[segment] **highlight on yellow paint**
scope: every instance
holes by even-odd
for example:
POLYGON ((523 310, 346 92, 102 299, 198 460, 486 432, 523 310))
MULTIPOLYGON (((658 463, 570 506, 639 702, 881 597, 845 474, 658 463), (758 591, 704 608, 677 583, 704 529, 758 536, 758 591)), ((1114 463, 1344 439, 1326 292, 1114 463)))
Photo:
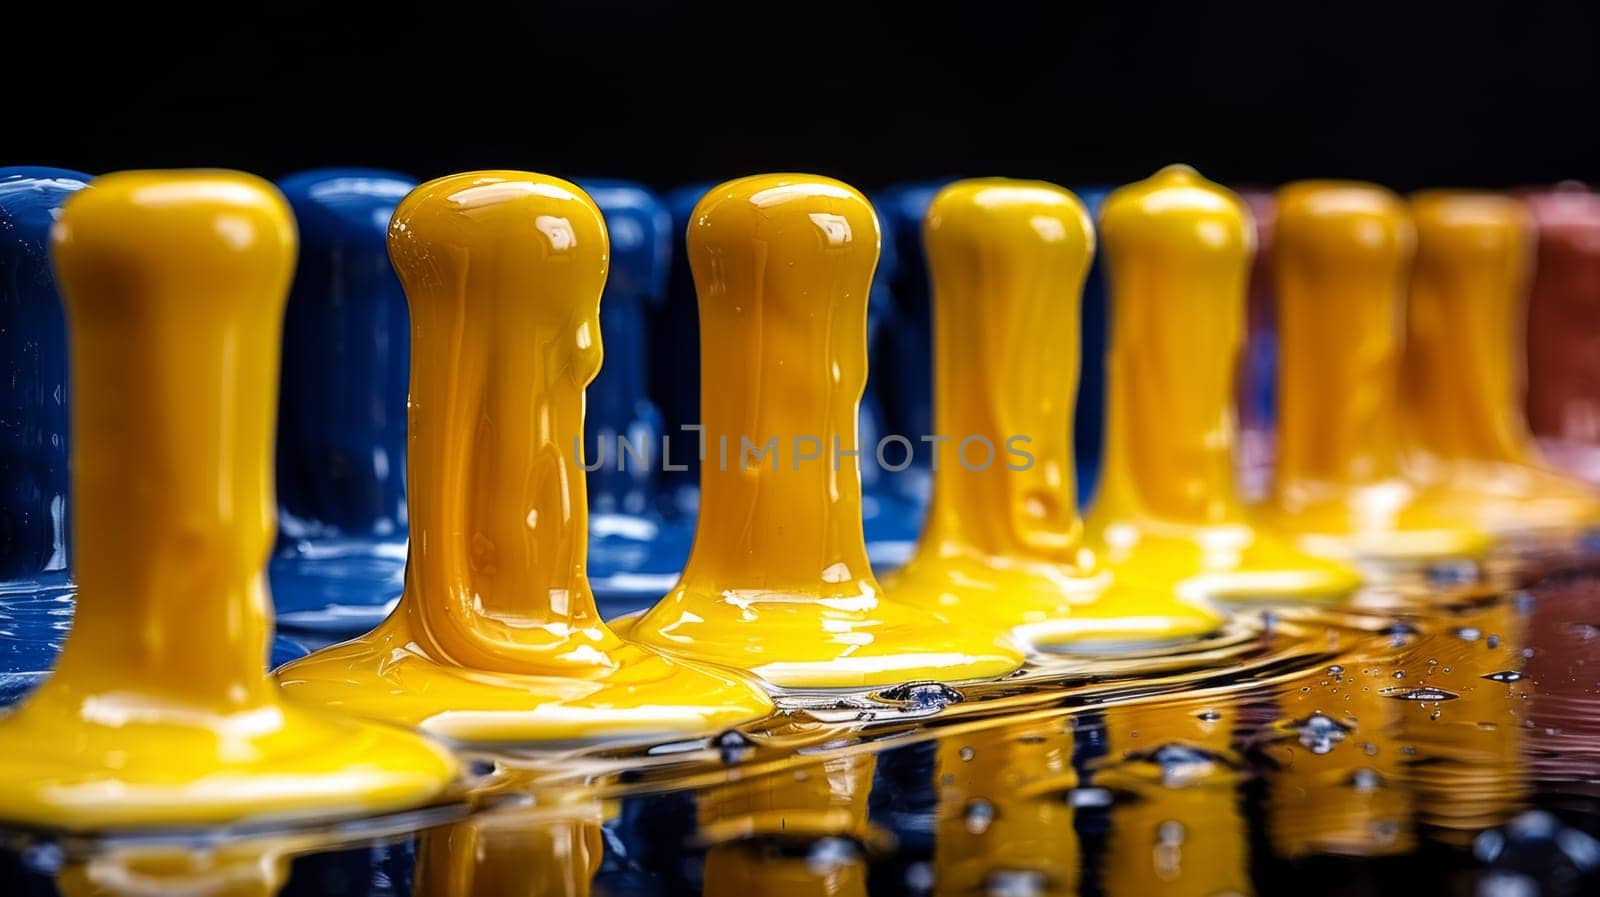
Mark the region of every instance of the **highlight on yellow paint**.
POLYGON ((1081 290, 1094 248, 1093 227, 1079 198, 1052 183, 976 178, 945 186, 931 202, 925 225, 934 325, 934 430, 1008 446, 1017 439, 1028 455, 1026 462, 976 467, 955 456, 935 466, 932 502, 916 555, 886 583, 892 597, 930 610, 968 617, 972 626, 1024 626, 1027 640, 1042 643, 1087 640, 1128 642, 1179 638, 1215 631, 1222 617, 1201 600, 1184 600, 1167 581, 1137 588, 1113 579, 1083 543, 1083 525, 1077 511, 1072 422, 1078 375, 1081 290))
POLYGON ((72 388, 72 494, 77 596, 76 619, 51 679, 0 723, 0 819, 73 831, 230 823, 390 811, 432 800, 453 780, 457 764, 438 744, 396 728, 348 719, 285 702, 263 666, 270 634, 269 601, 263 570, 274 535, 272 459, 281 320, 295 254, 295 232, 287 204, 269 184, 250 175, 219 171, 155 171, 108 174, 67 201, 52 236, 52 252, 69 325, 72 388))
POLYGON ((1277 467, 1267 511, 1273 525, 1298 537, 1305 550, 1388 568, 1483 557, 1491 547, 1487 534, 1471 524, 1473 497, 1443 483, 1427 487, 1407 479, 1402 468, 1399 413, 1402 305, 1415 245, 1415 230, 1404 202, 1383 187, 1355 182, 1306 181, 1279 189, 1275 271, 1279 303, 1277 467))
POLYGON ((857 411, 866 377, 866 305, 880 240, 875 212, 860 192, 834 179, 802 174, 775 174, 733 180, 706 193, 691 216, 686 242, 700 307, 703 435, 708 444, 694 547, 679 584, 651 609, 626 624, 625 636, 674 654, 752 671, 777 687, 863 688, 919 679, 970 680, 1000 676, 1018 668, 1022 658, 999 628, 959 624, 942 613, 887 597, 870 570, 863 541, 857 411), (742 445, 786 444, 803 434, 825 447, 817 460, 785 455, 751 462, 742 445))
POLYGON ((1411 198, 1410 206, 1419 236, 1408 306, 1402 384, 1402 430, 1415 477, 1428 483, 1451 482, 1475 495, 1472 522, 1504 539, 1571 543, 1600 523, 1600 503, 1592 487, 1545 464, 1534 445, 1523 411, 1526 300, 1533 250, 1531 223, 1522 202, 1503 194, 1432 190, 1411 198))
POLYGON ((773 706, 762 688, 747 676, 676 661, 621 639, 599 618, 587 576, 587 498, 580 452, 585 390, 602 363, 598 304, 608 270, 609 244, 601 212, 577 186, 543 174, 487 170, 444 177, 419 186, 397 207, 389 234, 390 256, 408 296, 412 322, 408 487, 411 540, 404 593, 395 611, 371 633, 283 666, 277 676, 295 697, 367 716, 414 725, 456 740, 485 742, 582 741, 704 733, 765 716, 773 706))
POLYGON ((1236 480, 1237 414, 1235 386, 1245 335, 1246 290, 1256 235, 1249 211, 1239 197, 1184 165, 1170 165, 1147 179, 1113 191, 1100 210, 1100 231, 1110 313, 1105 440, 1099 487, 1085 518, 1090 545, 1118 577, 1223 601, 1337 599, 1360 586, 1360 574, 1343 563, 1306 554, 1242 506, 1236 480))

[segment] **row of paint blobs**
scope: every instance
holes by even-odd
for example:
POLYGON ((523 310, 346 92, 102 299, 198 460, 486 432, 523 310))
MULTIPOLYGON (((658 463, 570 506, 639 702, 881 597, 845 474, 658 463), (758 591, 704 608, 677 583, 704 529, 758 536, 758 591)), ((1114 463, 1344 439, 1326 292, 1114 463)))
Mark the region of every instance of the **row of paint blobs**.
MULTIPOLYGON (((984 178, 898 192, 883 206, 927 264, 927 318, 885 310, 880 355, 931 353, 932 378, 914 362, 887 365, 889 389, 930 395, 931 421, 892 400, 864 417, 869 311, 882 244, 879 214, 858 190, 822 176, 764 174, 699 191, 683 231, 699 311, 674 306, 646 318, 671 256, 669 211, 642 188, 508 171, 464 173, 419 185, 376 171, 313 172, 273 185, 233 172, 130 172, 89 179, 57 170, 7 170, 1 184, 14 385, 11 409, 27 426, 8 431, 7 499, 37 512, 10 515, 12 578, 41 583, 65 567, 65 502, 50 486, 65 433, 63 380, 71 379, 72 570, 79 612, 52 676, 0 724, 0 819, 75 830, 385 811, 433 800, 459 772, 441 743, 523 743, 700 736, 768 715, 786 692, 993 679, 1018 670, 1033 650, 1183 642, 1223 627, 1229 604, 1341 601, 1365 583, 1444 565, 1478 567, 1495 552, 1571 551, 1600 518, 1593 489, 1541 460, 1518 396, 1520 326, 1538 222, 1522 199, 1440 191, 1403 200, 1376 185, 1303 181, 1276 192, 1268 291, 1276 294, 1277 389, 1273 479, 1261 502, 1243 500, 1236 395, 1260 222, 1239 196, 1176 165, 1101 198, 1095 223, 1079 196, 1047 183, 984 178), (699 463, 697 487, 656 502, 650 467, 582 469, 586 387, 599 375, 589 446, 661 434, 646 386, 682 393, 682 381, 646 375, 647 333, 655 333, 655 369, 700 375, 698 423, 709 438, 778 439, 778 458, 699 463), (1097 250, 1109 294, 1105 436, 1095 499, 1079 518, 1073 433, 1082 290, 1097 250), (926 483, 863 470, 882 427, 1025 448, 1026 463, 928 463, 926 483), (372 631, 265 672, 259 659, 273 626, 261 566, 272 553, 281 624, 327 633, 360 619, 372 631), (666 594, 649 606, 604 623, 587 578, 591 534, 611 597, 666 594), (905 542, 931 489, 925 524, 908 562, 879 585, 866 548, 905 542), (655 548, 688 542, 690 505, 694 543, 681 572, 646 569, 655 548), (42 335, 61 327, 63 305, 72 370, 42 335), (795 437, 847 451, 791 458, 795 437)), ((1592 199, 1570 191, 1543 199, 1554 233, 1587 208, 1590 265, 1597 252, 1592 199)))

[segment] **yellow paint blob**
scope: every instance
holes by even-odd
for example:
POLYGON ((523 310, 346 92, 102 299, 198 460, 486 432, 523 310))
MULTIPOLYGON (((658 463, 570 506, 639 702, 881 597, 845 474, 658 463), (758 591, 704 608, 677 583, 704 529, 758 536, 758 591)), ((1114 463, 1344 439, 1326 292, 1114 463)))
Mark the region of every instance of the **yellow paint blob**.
POLYGON ((443 749, 414 734, 286 703, 265 670, 270 606, 263 570, 274 536, 272 458, 281 319, 296 250, 289 207, 270 185, 252 176, 227 172, 132 172, 106 175, 67 201, 53 236, 54 259, 69 323, 73 388, 72 499, 78 597, 76 620, 53 675, 22 707, 0 721, 0 819, 75 830, 174 825, 188 826, 389 811, 431 800, 453 779, 457 765, 443 749))
POLYGON ((1414 196, 1410 206, 1418 231, 1418 250, 1411 283, 1404 356, 1401 418, 1406 447, 1412 451, 1413 472, 1422 482, 1453 482, 1475 495, 1473 523, 1504 538, 1571 544, 1600 522, 1600 505, 1593 488, 1546 465, 1533 444, 1523 412, 1523 335, 1532 252, 1532 229, 1522 204, 1512 197, 1492 194, 1440 191, 1414 196))
POLYGON ((1249 211, 1238 197, 1185 166, 1174 164, 1150 178, 1114 191, 1102 207, 1100 224, 1111 314, 1106 436, 1099 490, 1086 516, 1090 545, 1120 578, 1180 584, 1179 589, 1219 600, 1323 600, 1343 597, 1360 585, 1360 575, 1345 564, 1308 555, 1243 508, 1236 481, 1237 412, 1234 394, 1245 329, 1246 291, 1255 234, 1249 211))
POLYGON ((598 305, 608 270, 609 244, 601 212, 580 188, 556 178, 514 170, 453 175, 425 183, 402 201, 390 225, 390 254, 408 297, 412 321, 412 362, 408 446, 408 492, 411 539, 404 594, 394 613, 373 632, 280 668, 279 679, 295 697, 368 716, 414 725, 453 739, 479 742, 586 741, 704 733, 765 716, 773 706, 758 684, 743 675, 679 662, 621 640, 599 618, 586 574, 587 499, 581 452, 585 390, 602 364, 598 305))
POLYGON ((1288 185, 1279 191, 1275 270, 1279 303, 1279 398, 1276 471, 1268 512, 1274 525, 1300 538, 1303 549, 1378 565, 1412 565, 1485 556, 1490 546, 1489 537, 1471 523, 1474 498, 1443 484, 1425 487, 1403 474, 1399 411, 1402 304, 1415 245, 1415 229, 1403 201, 1381 187, 1364 183, 1311 181, 1288 185))
POLYGON ((858 407, 866 376, 866 305, 881 238, 873 208, 857 190, 830 178, 781 173, 734 180, 710 190, 693 211, 686 241, 700 305, 703 433, 707 447, 695 544, 681 581, 660 603, 630 624, 625 636, 674 654, 745 669, 780 687, 861 688, 919 679, 970 680, 1002 675, 1018 668, 1022 659, 998 628, 959 624, 938 611, 887 598, 869 568, 863 540, 859 455, 875 447, 858 445, 858 407), (742 449, 771 444, 777 453, 757 460, 742 449))
POLYGON ((1135 584, 1112 576, 1085 547, 1076 500, 1072 421, 1078 375, 1081 290, 1094 247, 1093 229, 1082 203, 1070 192, 1046 182, 980 178, 951 184, 935 195, 924 226, 933 297, 935 430, 952 440, 935 465, 932 504, 916 556, 887 582, 892 597, 929 609, 965 614, 979 626, 1025 626, 1024 635, 1031 642, 1168 640, 1212 632, 1223 618, 1202 600, 1185 600, 1168 581, 1152 575, 1135 584))

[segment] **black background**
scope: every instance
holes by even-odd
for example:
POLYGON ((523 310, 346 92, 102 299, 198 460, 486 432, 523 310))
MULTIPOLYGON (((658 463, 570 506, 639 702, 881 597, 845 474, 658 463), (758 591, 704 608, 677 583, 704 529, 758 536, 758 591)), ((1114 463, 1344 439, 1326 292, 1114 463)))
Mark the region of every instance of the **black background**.
POLYGON ((170 11, 127 5, 103 12, 38 5, 8 13, 0 53, 7 60, 9 105, 0 154, 8 163, 61 165, 97 173, 126 167, 226 166, 275 176, 329 163, 389 167, 424 178, 473 168, 525 168, 572 176, 627 176, 661 187, 786 168, 829 174, 865 187, 945 175, 1032 175, 1071 185, 1130 181, 1172 161, 1188 161, 1218 180, 1266 185, 1309 176, 1360 177, 1407 189, 1438 184, 1506 187, 1571 178, 1600 181, 1600 112, 1594 3, 1208 3, 974 4, 936 11, 932 3, 676 4, 649 2, 528 3, 498 7, 446 1, 375 6, 217 3, 170 11))

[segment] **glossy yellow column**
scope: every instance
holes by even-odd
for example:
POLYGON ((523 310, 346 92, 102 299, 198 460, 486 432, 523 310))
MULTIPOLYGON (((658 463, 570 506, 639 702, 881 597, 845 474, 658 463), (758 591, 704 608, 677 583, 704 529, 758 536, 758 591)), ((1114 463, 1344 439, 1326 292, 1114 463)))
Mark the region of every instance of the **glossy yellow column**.
POLYGON ((1360 585, 1360 576, 1346 565, 1308 555, 1249 515, 1240 502, 1236 480, 1237 414, 1234 395, 1245 332, 1246 291, 1255 235, 1248 209, 1236 195, 1204 179, 1189 166, 1175 165, 1112 193, 1101 209, 1100 222, 1112 320, 1107 367, 1109 389, 1104 457, 1099 490, 1086 516, 1091 545, 1122 581, 1161 583, 1217 600, 1324 600, 1344 596, 1360 585))
POLYGON ((859 455, 877 447, 858 445, 857 410, 866 377, 866 302, 880 242, 875 212, 858 191, 833 179, 782 173, 732 180, 706 193, 691 217, 686 244, 700 300, 703 434, 707 448, 695 545, 680 583, 626 633, 642 643, 685 656, 746 669, 781 687, 868 687, 918 679, 969 680, 1004 675, 1022 662, 998 627, 976 627, 885 596, 868 565, 862 531, 859 455), (746 445, 773 452, 758 460, 745 451, 746 445))
POLYGON ((1071 720, 1056 716, 944 737, 938 743, 934 771, 938 784, 938 806, 934 850, 935 894, 956 895, 983 893, 1076 894, 1080 876, 1081 851, 1069 794, 1079 785, 1074 765, 1071 720))
POLYGON ((1276 273, 1279 302, 1279 405, 1277 468, 1269 510, 1273 524, 1298 536, 1307 551, 1386 566, 1408 566, 1482 556, 1489 550, 1489 537, 1471 525, 1471 498, 1443 487, 1423 488, 1404 478, 1401 461, 1398 406, 1402 305, 1415 243, 1415 230, 1403 201, 1381 187, 1360 182, 1310 182, 1294 183, 1279 190, 1276 273))
POLYGON ((251 176, 226 172, 133 172, 108 175, 67 201, 53 236, 54 261, 68 315, 74 390, 72 480, 75 559, 79 589, 76 619, 52 678, 20 709, 0 722, 0 819, 41 826, 83 829, 206 824, 391 810, 435 798, 454 776, 455 763, 442 749, 414 735, 285 703, 265 670, 270 605, 263 569, 275 532, 271 456, 281 317, 296 249, 288 205, 269 184, 251 176))
POLYGON ((1420 194, 1410 202, 1418 233, 1418 249, 1409 298, 1402 387, 1402 425, 1417 477, 1424 482, 1453 482, 1475 494, 1473 522, 1500 537, 1546 544, 1570 542, 1600 523, 1600 503, 1592 487, 1546 466, 1534 447, 1523 412, 1525 303, 1533 248, 1531 227, 1523 204, 1507 195, 1439 191, 1420 194))
POLYGON ((453 175, 423 184, 401 202, 390 227, 390 254, 408 297, 413 325, 408 474, 411 545, 403 597, 394 613, 370 634, 286 665, 278 674, 286 689, 301 699, 421 727, 457 739, 476 741, 588 740, 704 732, 765 716, 772 704, 756 683, 740 675, 683 664, 622 641, 600 620, 586 575, 587 502, 580 454, 585 389, 601 366, 599 300, 608 269, 608 240, 600 212, 586 194, 566 181, 527 172, 497 171, 453 175))
POLYGON ((1078 374, 1081 289, 1095 242, 1083 204, 1068 191, 1044 182, 979 179, 949 184, 934 197, 925 222, 925 240, 933 292, 935 429, 948 438, 935 465, 932 503, 916 556, 886 583, 893 597, 931 610, 964 615, 986 626, 1027 626, 1027 639, 1049 642, 1084 639, 1145 640, 1204 634, 1220 626, 1221 615, 1200 603, 1181 600, 1167 581, 1142 590, 1116 585, 1084 547, 1076 500, 1072 421, 1078 374))

